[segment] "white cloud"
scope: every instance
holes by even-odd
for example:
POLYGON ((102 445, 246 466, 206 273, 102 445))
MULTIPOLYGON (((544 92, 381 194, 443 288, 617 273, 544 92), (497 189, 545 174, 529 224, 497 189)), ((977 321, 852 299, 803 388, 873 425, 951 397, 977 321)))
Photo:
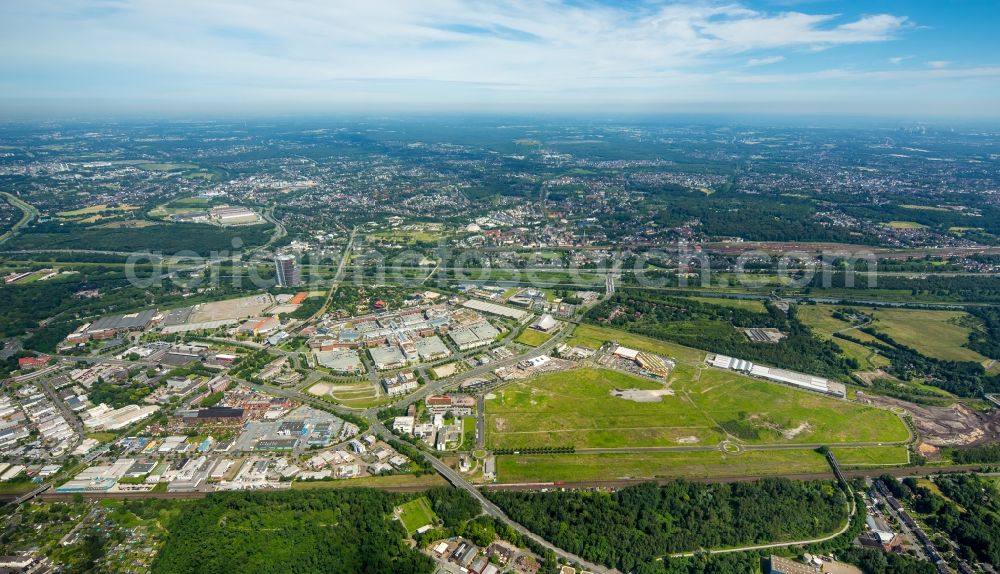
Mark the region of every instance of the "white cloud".
MULTIPOLYGON (((706 100, 743 97, 722 85, 783 83, 791 90, 806 90, 788 75, 748 75, 746 68, 778 63, 792 52, 805 55, 795 62, 808 67, 809 51, 893 40, 914 26, 905 15, 878 14, 857 17, 815 12, 809 4, 770 13, 738 4, 696 0, 663 3, 652 0, 620 7, 563 0, 474 2, 470 0, 382 0, 359 2, 345 0, 239 1, 170 0, 35 0, 0 4, 0 99, 45 97, 217 102, 220 106, 267 105, 329 106, 390 103, 403 106, 547 105, 558 109, 561 102, 584 102, 599 109, 606 102, 706 100)), ((819 72, 813 82, 844 81, 846 77, 819 72)), ((773 99, 791 92, 774 91, 773 99)))
POLYGON ((757 50, 878 42, 896 35, 907 23, 905 16, 868 16, 834 26, 835 16, 787 12, 769 14, 733 5, 718 6, 698 1, 627 9, 604 6, 506 0, 494 3, 475 3, 456 0, 385 0, 378 2, 302 0, 293 3, 253 0, 239 2, 125 0, 37 0, 31 3, 0 3, 0 48, 29 65, 103 66, 119 74, 140 71, 263 81, 297 76, 319 80, 353 78, 408 79, 540 84, 616 74, 648 74, 710 63, 713 58, 757 50))
POLYGON ((926 64, 929 68, 936 69, 941 69, 946 68, 950 66, 951 62, 942 60, 934 60, 926 62, 926 64))
POLYGON ((897 56, 888 58, 888 62, 893 65, 900 65, 905 61, 912 58, 912 56, 897 56))
POLYGON ((753 58, 749 59, 746 64, 747 66, 751 67, 775 64, 785 60, 785 56, 768 56, 770 57, 753 58))

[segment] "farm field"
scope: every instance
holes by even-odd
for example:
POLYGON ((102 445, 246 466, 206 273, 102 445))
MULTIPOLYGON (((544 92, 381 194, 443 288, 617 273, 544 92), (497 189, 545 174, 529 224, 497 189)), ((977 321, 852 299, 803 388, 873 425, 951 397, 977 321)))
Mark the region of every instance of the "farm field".
POLYGON ((404 504, 397 508, 399 518, 403 525, 410 534, 414 533, 419 529, 428 525, 435 525, 438 519, 433 511, 429 500, 425 497, 421 497, 404 504))
POLYGON ((614 389, 662 389, 661 383, 608 369, 582 368, 543 375, 507 387, 486 403, 488 447, 494 448, 566 447, 587 448, 615 448, 671 446, 713 446, 724 440, 750 444, 838 444, 905 441, 909 435, 903 423, 892 413, 742 376, 731 372, 678 363, 668 384, 676 393, 662 397, 660 402, 637 402, 610 395, 614 389))

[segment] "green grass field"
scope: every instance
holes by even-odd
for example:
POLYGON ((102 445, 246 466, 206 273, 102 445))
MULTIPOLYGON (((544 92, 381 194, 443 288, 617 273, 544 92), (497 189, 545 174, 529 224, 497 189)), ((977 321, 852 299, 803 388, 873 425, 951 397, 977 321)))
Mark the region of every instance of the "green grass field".
POLYGON ((872 350, 862 345, 834 337, 833 333, 847 329, 846 334, 854 338, 864 341, 875 341, 874 337, 856 329, 851 329, 851 323, 837 319, 832 316, 838 307, 834 305, 803 305, 797 307, 797 317, 812 330, 815 335, 821 338, 833 341, 841 350, 844 356, 857 360, 863 370, 873 370, 889 365, 888 359, 876 353, 872 350))
MULTIPOLYGON (((870 314, 876 319, 872 326, 895 340, 928 356, 945 360, 983 362, 988 359, 965 347, 971 328, 962 322, 970 320, 968 314, 961 311, 906 309, 870 308, 851 306, 870 314)), ((832 313, 842 306, 830 305, 804 305, 797 308, 797 317, 820 337, 829 338, 832 333, 849 328, 850 324, 832 317, 832 313)), ((834 342, 844 350, 846 355, 860 359, 871 354, 859 345, 833 338, 834 342)), ((863 341, 871 341, 875 338, 857 329, 852 329, 846 334, 863 341)), ((885 358, 875 357, 873 367, 884 366, 885 358)))
POLYGON ((841 467, 860 467, 904 465, 910 462, 906 446, 886 446, 884 447, 836 447, 831 449, 841 467))
POLYGON ((145 170, 152 171, 171 171, 193 169, 199 167, 195 164, 181 163, 142 163, 138 165, 138 167, 145 170))
MULTIPOLYGON (((753 476, 757 477, 830 472, 830 468, 824 457, 811 448, 763 451, 747 451, 740 454, 729 454, 718 451, 590 454, 538 455, 527 456, 505 455, 497 457, 498 483, 606 480, 645 478, 700 478, 753 476)), ((849 447, 832 449, 843 468, 862 468, 880 466, 906 465, 908 461, 905 446, 893 447, 849 447)))
POLYGON ((106 204, 101 204, 75 210, 61 212, 57 213, 57 217, 64 218, 71 218, 95 214, 104 211, 135 211, 138 207, 126 205, 110 206, 106 204))
POLYGON ((516 338, 516 342, 533 347, 537 347, 543 344, 551 338, 551 334, 532 329, 526 329, 516 338))
POLYGON ((410 534, 414 533, 423 526, 436 524, 438 519, 431 507, 430 501, 425 497, 421 497, 404 504, 398 507, 400 521, 410 534))
POLYGON ((85 437, 95 439, 101 443, 105 443, 114 441, 117 437, 117 433, 107 432, 91 432, 87 433, 85 437))
POLYGON ((895 229, 922 229, 927 227, 922 224, 916 222, 908 221, 891 221, 884 225, 890 228, 895 229))
POLYGON ((711 447, 726 439, 751 444, 834 444, 905 441, 909 436, 902 422, 892 413, 742 376, 731 372, 678 364, 669 383, 676 394, 661 397, 661 401, 640 403, 612 396, 612 389, 660 389, 659 383, 615 371, 585 368, 548 374, 509 386, 487 401, 487 444, 492 448, 521 448, 551 446, 574 446, 578 448, 614 448, 694 445, 711 447))
POLYGON ((449 485, 439 474, 427 474, 419 476, 411 474, 400 474, 398 475, 375 476, 341 480, 311 481, 293 481, 290 486, 294 490, 307 490, 314 489, 363 487, 369 488, 404 489, 422 490, 449 485))
POLYGON ((732 308, 741 309, 754 312, 762 313, 766 312, 766 307, 762 302, 757 300, 735 299, 730 299, 718 297, 684 297, 702 303, 732 308))
POLYGON ((702 361, 705 355, 703 351, 684 346, 618 330, 590 325, 581 325, 576 328, 567 344, 596 349, 608 341, 615 341, 625 346, 666 356, 680 362, 695 364, 702 361))
POLYGON ((809 448, 774 451, 749 451, 736 455, 723 453, 719 451, 651 453, 535 455, 529 456, 505 455, 497 457, 497 481, 502 483, 609 480, 643 478, 704 478, 715 477, 770 476, 791 474, 832 472, 824 457, 809 448))
POLYGON ((898 206, 905 209, 929 211, 944 212, 950 211, 946 208, 932 206, 921 205, 907 204, 902 204, 898 206))
POLYGON ((898 342, 915 349, 928 356, 945 360, 985 362, 986 358, 972 350, 965 347, 971 329, 960 322, 968 319, 968 315, 960 311, 949 311, 906 309, 878 309, 873 312, 876 320, 873 326, 891 337, 898 342))

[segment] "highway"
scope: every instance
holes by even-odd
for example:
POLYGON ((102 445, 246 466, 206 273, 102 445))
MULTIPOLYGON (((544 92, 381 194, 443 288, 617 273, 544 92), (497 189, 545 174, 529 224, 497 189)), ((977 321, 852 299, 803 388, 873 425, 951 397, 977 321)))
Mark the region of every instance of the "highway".
POLYGON ((16 196, 7 192, 0 192, 12 206, 16 207, 22 211, 22 216, 19 221, 14 224, 10 230, 0 236, 0 244, 2 244, 12 237, 17 231, 38 218, 39 213, 37 209, 31 205, 25 202, 16 196))

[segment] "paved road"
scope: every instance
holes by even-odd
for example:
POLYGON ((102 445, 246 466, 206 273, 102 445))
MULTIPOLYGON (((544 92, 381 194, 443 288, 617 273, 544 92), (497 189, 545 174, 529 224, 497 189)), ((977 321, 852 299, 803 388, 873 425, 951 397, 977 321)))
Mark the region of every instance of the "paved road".
POLYGON ((482 394, 477 397, 476 431, 476 448, 481 449, 485 448, 486 421, 485 412, 485 394, 482 394))
MULTIPOLYGON (((421 451, 428 462, 434 467, 436 471, 457 488, 465 490, 480 503, 485 513, 505 522, 522 535, 533 540, 545 548, 550 550, 563 559, 580 564, 586 569, 596 573, 607 574, 617 573, 618 571, 595 564, 555 546, 508 517, 501 509, 486 498, 477 488, 467 481, 456 471, 446 465, 437 458, 425 452, 421 451)), ((373 428, 383 439, 396 438, 372 413, 368 418, 373 428)))
POLYGON ((22 211, 22 217, 14 224, 10 230, 0 236, 0 244, 5 242, 14 235, 17 231, 37 218, 39 214, 38 210, 33 206, 25 202, 16 196, 7 192, 0 192, 4 197, 12 206, 16 207, 22 211))
POLYGON ((422 400, 427 396, 438 392, 444 388, 458 384, 466 380, 491 374, 497 368, 514 366, 521 361, 549 353, 569 336, 575 328, 575 324, 567 323, 559 332, 541 345, 525 353, 506 359, 494 361, 488 364, 479 366, 451 377, 429 382, 416 392, 401 399, 391 406, 404 407, 422 400))
POLYGON ((347 262, 349 261, 357 233, 357 226, 351 230, 350 236, 332 282, 331 287, 327 295, 324 305, 319 308, 315 314, 306 320, 303 324, 308 325, 318 320, 329 306, 344 276, 346 269, 347 262))
MULTIPOLYGON (((47 395, 52 403, 56 406, 67 423, 73 427, 79 439, 82 440, 85 434, 85 429, 80 419, 65 403, 56 393, 49 382, 48 378, 44 378, 39 381, 39 384, 47 395)), ((76 445, 74 440, 74 447, 76 445)))

